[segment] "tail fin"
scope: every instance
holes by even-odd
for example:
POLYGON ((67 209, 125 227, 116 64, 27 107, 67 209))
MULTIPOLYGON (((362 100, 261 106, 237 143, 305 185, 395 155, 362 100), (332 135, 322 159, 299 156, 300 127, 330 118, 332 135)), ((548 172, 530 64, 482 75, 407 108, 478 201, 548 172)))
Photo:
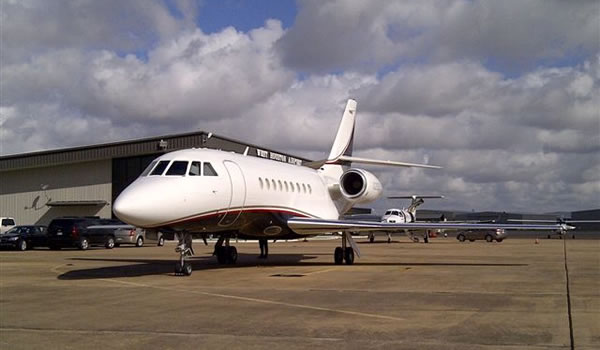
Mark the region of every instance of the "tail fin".
POLYGON ((327 159, 302 164, 313 169, 318 169, 325 165, 349 166, 352 162, 373 165, 394 166, 409 167, 430 168, 439 169, 439 166, 401 162, 385 160, 378 160, 355 157, 352 156, 357 102, 351 98, 347 102, 345 110, 341 121, 330 153, 327 159))
POLYGON ((329 162, 336 162, 341 156, 352 156, 353 142, 354 138, 355 122, 356 110, 357 104, 355 100, 349 99, 347 102, 333 145, 327 160, 329 162))

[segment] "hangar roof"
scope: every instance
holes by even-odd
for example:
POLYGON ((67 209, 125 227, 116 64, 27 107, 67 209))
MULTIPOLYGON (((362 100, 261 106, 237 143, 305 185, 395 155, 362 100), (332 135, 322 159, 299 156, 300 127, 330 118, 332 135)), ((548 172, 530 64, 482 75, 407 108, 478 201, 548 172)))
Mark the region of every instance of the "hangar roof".
POLYGON ((249 147, 248 154, 268 158, 281 160, 281 157, 273 157, 272 153, 284 157, 287 162, 299 164, 308 160, 239 141, 219 136, 203 131, 196 131, 187 133, 166 135, 139 139, 76 147, 3 156, 0 156, 0 171, 19 170, 18 169, 52 166, 56 165, 100 160, 170 152, 174 150, 197 147, 204 147, 242 153, 249 147))

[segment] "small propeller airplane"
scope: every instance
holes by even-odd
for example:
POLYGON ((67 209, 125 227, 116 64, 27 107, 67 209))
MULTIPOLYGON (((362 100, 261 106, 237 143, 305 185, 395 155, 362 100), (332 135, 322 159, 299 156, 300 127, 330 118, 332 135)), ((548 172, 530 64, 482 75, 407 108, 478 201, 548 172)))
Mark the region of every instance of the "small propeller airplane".
POLYGON ((220 237, 215 246, 215 254, 219 263, 236 263, 238 250, 230 244, 230 238, 253 239, 291 239, 336 232, 342 232, 341 246, 335 247, 334 264, 353 264, 355 251, 360 258, 360 252, 350 233, 355 232, 455 229, 499 229, 555 230, 571 228, 566 224, 533 225, 403 222, 368 222, 339 219, 354 205, 374 201, 382 195, 383 188, 377 177, 370 172, 351 165, 360 164, 437 169, 441 167, 430 165, 352 157, 357 102, 350 98, 347 102, 332 148, 327 159, 298 166, 241 154, 209 149, 187 149, 167 153, 157 158, 143 171, 141 175, 120 194, 113 204, 113 213, 124 222, 154 232, 160 231, 167 237, 177 237, 179 258, 175 265, 175 275, 191 275, 193 266, 186 260, 193 255, 192 237, 205 237, 209 234, 220 237))

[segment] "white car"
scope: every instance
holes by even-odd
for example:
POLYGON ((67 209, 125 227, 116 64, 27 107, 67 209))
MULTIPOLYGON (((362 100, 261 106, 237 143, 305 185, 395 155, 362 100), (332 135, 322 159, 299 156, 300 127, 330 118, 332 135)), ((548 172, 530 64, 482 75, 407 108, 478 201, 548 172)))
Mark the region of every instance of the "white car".
POLYGON ((10 217, 0 217, 0 234, 3 234, 7 231, 11 229, 16 226, 16 224, 14 218, 10 217))

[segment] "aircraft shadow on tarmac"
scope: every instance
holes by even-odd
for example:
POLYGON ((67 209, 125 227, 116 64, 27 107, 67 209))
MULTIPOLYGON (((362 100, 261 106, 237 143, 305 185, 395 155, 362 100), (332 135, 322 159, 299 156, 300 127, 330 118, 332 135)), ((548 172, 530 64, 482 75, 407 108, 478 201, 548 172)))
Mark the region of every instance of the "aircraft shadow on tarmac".
MULTIPOLYGON (((111 278, 134 277, 154 275, 174 274, 175 260, 152 259, 71 258, 72 263, 66 266, 76 266, 76 261, 91 262, 96 261, 101 262, 124 263, 132 263, 121 265, 90 268, 73 270, 60 274, 57 278, 61 280, 78 280, 111 278)), ((222 265, 217 263, 216 258, 211 256, 197 257, 188 260, 192 265, 195 272, 205 270, 252 267, 256 266, 275 267, 286 267, 297 266, 301 267, 322 266, 336 266, 331 262, 323 262, 305 261, 317 258, 313 255, 295 254, 270 254, 268 260, 259 260, 255 254, 239 254, 237 263, 233 265, 222 265)), ((495 263, 462 263, 446 262, 424 263, 394 262, 360 262, 355 262, 355 266, 396 266, 400 267, 417 266, 439 266, 506 267, 527 266, 527 264, 495 263)), ((341 268, 350 265, 339 265, 341 268)))

